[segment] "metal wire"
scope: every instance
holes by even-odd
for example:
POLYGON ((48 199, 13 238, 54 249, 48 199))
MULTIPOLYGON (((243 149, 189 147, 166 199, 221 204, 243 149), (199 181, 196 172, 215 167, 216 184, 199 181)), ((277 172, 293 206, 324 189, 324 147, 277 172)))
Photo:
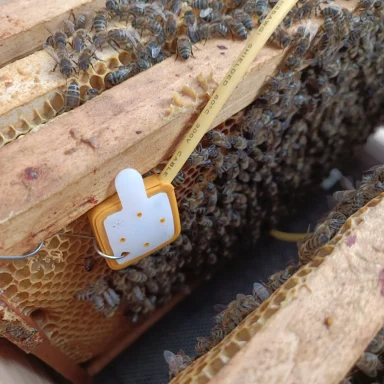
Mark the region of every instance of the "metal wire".
POLYGON ((125 256, 113 256, 105 254, 100 250, 97 244, 95 237, 90 236, 86 235, 82 235, 67 233, 59 232, 58 235, 63 236, 67 236, 78 237, 82 238, 93 239, 93 245, 95 250, 98 254, 104 258, 111 259, 115 260, 123 258, 125 256))
POLYGON ((43 246, 44 245, 44 241, 37 246, 35 250, 29 253, 24 255, 14 256, 8 256, 0 255, 0 260, 18 260, 28 258, 38 253, 43 246))
POLYGON ((112 256, 105 254, 99 249, 97 244, 96 239, 94 239, 93 244, 96 251, 99 255, 105 258, 110 259, 116 260, 119 259, 126 257, 124 256, 112 256))

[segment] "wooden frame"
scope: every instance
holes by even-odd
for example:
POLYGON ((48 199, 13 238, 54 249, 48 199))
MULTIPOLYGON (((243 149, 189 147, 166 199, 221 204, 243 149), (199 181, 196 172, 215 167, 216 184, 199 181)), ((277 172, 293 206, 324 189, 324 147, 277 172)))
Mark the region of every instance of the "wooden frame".
POLYGON ((381 227, 384 213, 384 192, 348 219, 337 235, 317 253, 318 257, 300 270, 279 289, 272 296, 260 309, 253 312, 230 334, 209 352, 198 360, 179 376, 174 379, 172 383, 197 383, 208 382, 212 384, 252 383, 265 384, 301 383, 322 384, 339 383, 345 376, 384 324, 384 234, 377 229, 381 227))
MULTIPOLYGON (((180 96, 185 85, 189 85, 204 98, 205 91, 197 80, 200 74, 208 78, 212 72, 216 81, 220 81, 243 47, 244 42, 225 40, 210 40, 199 50, 195 50, 195 60, 190 59, 187 63, 170 58, 147 71, 104 93, 90 102, 43 125, 40 130, 6 146, 1 149, 0 173, 5 181, 0 190, 0 254, 20 254, 34 248, 38 243, 51 236, 63 227, 115 192, 113 181, 117 173, 123 168, 132 167, 143 173, 170 156, 196 113, 196 105, 190 96, 180 96), (168 117, 167 112, 171 104, 174 112, 168 117), (89 145, 90 139, 94 140, 95 145, 89 145)), ((251 103, 259 92, 268 76, 272 76, 285 54, 283 50, 267 46, 260 53, 249 69, 247 76, 238 86, 213 124, 213 128, 251 103)), ((340 5, 353 10, 355 2, 339 1, 340 5)), ((312 25, 318 25, 321 21, 315 18, 312 25)))

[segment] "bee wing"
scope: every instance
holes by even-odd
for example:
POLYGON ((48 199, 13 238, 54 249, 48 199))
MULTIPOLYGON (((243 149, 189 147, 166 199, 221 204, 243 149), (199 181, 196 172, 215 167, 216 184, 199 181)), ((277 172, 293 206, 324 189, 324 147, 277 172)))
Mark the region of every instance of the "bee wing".
POLYGON ((136 30, 137 29, 131 28, 130 28, 126 30, 127 37, 131 43, 134 47, 137 47, 137 41, 140 41, 140 36, 136 30))
POLYGON ((152 47, 151 50, 151 55, 153 59, 157 58, 160 53, 162 49, 161 46, 156 46, 158 47, 152 47))
POLYGON ((165 21, 166 21, 166 17, 164 13, 162 8, 161 8, 159 4, 155 3, 151 3, 153 4, 150 4, 150 7, 165 21))
POLYGON ((202 9, 200 12, 200 18, 204 18, 211 14, 213 10, 212 8, 205 8, 207 9, 202 9))
POLYGON ((175 354, 168 350, 164 350, 163 355, 165 360, 168 364, 172 364, 172 362, 173 362, 175 358, 175 354))
POLYGON ((50 45, 46 43, 43 46, 44 49, 59 65, 60 61, 53 47, 50 45))
POLYGON ((220 313, 225 311, 227 309, 227 305, 219 304, 215 304, 213 308, 214 308, 215 311, 220 313))
POLYGON ((68 37, 69 37, 75 34, 75 26, 73 22, 69 20, 65 20, 63 21, 64 25, 64 31, 68 37))

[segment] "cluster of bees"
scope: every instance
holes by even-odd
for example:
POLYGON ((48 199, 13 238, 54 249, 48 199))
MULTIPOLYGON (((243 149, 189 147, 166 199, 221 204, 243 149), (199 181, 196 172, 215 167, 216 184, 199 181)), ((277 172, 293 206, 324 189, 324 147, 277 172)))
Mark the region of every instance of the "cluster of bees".
MULTIPOLYGON (((54 70, 58 66, 62 75, 67 79, 79 74, 88 72, 95 60, 102 61, 97 55, 97 51, 102 51, 107 45, 118 52, 128 52, 132 60, 116 68, 105 76, 104 81, 108 89, 119 84, 133 76, 150 68, 173 54, 186 60, 193 55, 192 45, 214 37, 223 37, 234 36, 241 39, 247 39, 247 32, 253 28, 252 16, 256 14, 261 16, 269 9, 264 0, 254 9, 243 2, 227 5, 220 0, 194 0, 189 3, 178 0, 167 0, 150 2, 121 0, 107 0, 105 8, 99 11, 86 11, 76 16, 72 11, 72 18, 65 21, 62 29, 51 34, 44 45, 44 49, 56 62, 54 70)), ((59 113, 71 110, 83 103, 95 97, 100 93, 100 89, 88 88, 83 96, 81 96, 79 82, 73 78, 67 84, 64 105, 59 113)))

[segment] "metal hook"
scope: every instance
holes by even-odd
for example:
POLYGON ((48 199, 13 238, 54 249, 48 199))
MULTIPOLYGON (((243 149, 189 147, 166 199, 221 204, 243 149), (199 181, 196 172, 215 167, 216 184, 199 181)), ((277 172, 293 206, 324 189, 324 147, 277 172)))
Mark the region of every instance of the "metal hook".
POLYGON ((96 251, 99 255, 103 257, 108 259, 112 259, 115 260, 124 258, 124 256, 112 256, 105 254, 99 249, 97 244, 96 239, 94 239, 93 244, 96 251))
POLYGON ((38 253, 43 246, 44 245, 44 241, 37 246, 35 250, 27 254, 18 256, 6 256, 0 255, 0 260, 18 260, 28 258, 38 253))

